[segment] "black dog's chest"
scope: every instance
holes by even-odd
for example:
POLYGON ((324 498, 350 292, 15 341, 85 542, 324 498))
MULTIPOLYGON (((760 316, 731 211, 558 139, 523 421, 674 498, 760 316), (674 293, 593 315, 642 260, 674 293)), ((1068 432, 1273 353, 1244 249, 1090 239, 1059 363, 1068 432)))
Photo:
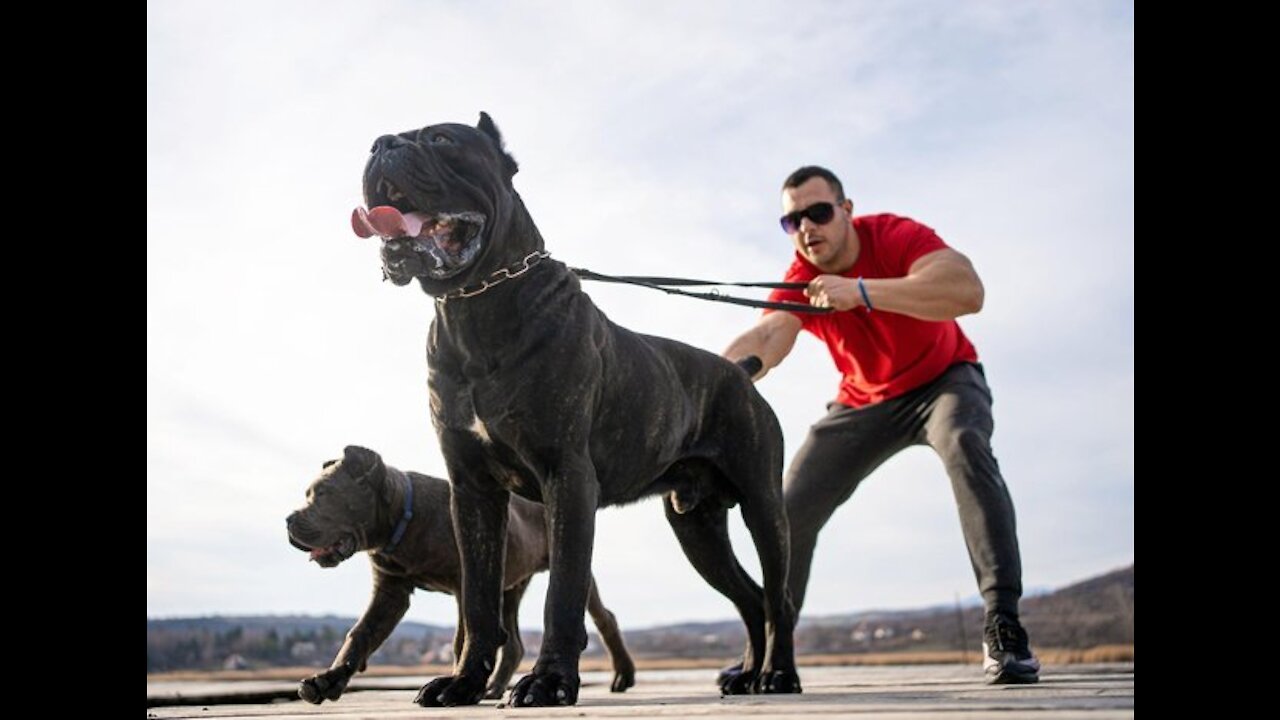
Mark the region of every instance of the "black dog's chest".
POLYGON ((542 479, 535 468, 530 467, 525 459, 527 453, 508 444, 502 435, 495 438, 477 418, 475 429, 474 437, 485 457, 491 477, 508 491, 534 502, 542 502, 542 497, 540 483, 542 479))
POLYGON ((542 502, 538 472, 528 464, 529 449, 518 446, 512 442, 530 438, 523 430, 519 420, 503 403, 482 397, 471 384, 452 384, 447 393, 433 383, 433 417, 439 428, 444 429, 442 449, 447 456, 481 458, 487 475, 507 490, 535 502, 542 502), (489 405, 504 407, 502 411, 484 412, 489 405))

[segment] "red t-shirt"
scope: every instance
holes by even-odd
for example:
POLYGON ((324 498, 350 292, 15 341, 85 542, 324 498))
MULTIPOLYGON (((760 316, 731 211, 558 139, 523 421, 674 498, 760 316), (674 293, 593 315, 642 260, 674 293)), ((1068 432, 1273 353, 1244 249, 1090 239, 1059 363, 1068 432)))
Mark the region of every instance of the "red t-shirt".
MULTIPOLYGON (((977 362, 977 352, 955 320, 939 322, 922 320, 901 314, 859 307, 853 310, 819 314, 796 313, 806 330, 825 342, 836 365, 843 375, 836 401, 850 407, 862 407, 904 394, 939 377, 952 364, 963 361, 977 362)), ((871 279, 903 277, 918 258, 947 246, 932 229, 909 218, 888 214, 857 216, 852 221, 861 243, 857 260, 843 277, 871 279)), ((807 282, 824 272, 797 253, 785 276, 785 282, 807 282)), ((809 303, 801 290, 773 290, 769 300, 809 303)))

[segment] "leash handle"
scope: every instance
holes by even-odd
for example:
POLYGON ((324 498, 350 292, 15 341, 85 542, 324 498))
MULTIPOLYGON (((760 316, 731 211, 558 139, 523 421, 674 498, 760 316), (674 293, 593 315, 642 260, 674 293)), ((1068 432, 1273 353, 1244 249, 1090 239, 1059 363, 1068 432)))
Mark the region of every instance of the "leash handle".
POLYGON ((573 272, 583 279, 606 282, 625 283, 679 287, 716 286, 726 286, 777 289, 797 289, 801 290, 807 287, 807 283, 769 282, 725 282, 655 276, 609 276, 585 269, 579 268, 570 268, 573 272))
POLYGON ((750 307, 781 310, 799 313, 816 314, 825 314, 833 311, 833 308, 790 302, 763 301, 724 295, 717 292, 693 292, 677 289, 681 286, 725 285, 743 287, 755 287, 779 289, 802 289, 807 287, 807 283, 722 283, 700 280, 643 276, 610 276, 582 268, 569 268, 579 279, 596 281, 635 285, 661 291, 665 293, 750 307))
POLYGON ((750 355, 737 361, 736 364, 744 370, 749 376, 753 377, 763 369, 763 364, 760 358, 755 355, 750 355))

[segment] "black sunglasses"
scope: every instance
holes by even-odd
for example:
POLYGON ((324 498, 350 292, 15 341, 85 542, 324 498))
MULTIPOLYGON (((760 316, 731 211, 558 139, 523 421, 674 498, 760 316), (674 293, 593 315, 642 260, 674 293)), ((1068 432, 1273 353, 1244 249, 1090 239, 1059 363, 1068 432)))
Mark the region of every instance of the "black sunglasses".
POLYGON ((817 225, 825 225, 833 219, 835 212, 835 206, 829 202, 819 202, 801 210, 791 212, 781 217, 780 222, 782 229, 789 234, 795 233, 799 230, 802 219, 807 217, 817 225))

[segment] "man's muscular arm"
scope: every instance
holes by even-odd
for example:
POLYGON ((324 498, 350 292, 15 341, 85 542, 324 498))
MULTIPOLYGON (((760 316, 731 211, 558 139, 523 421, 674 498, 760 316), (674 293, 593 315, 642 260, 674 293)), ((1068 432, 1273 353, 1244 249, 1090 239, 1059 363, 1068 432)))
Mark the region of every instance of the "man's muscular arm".
MULTIPOLYGON (((901 278, 864 279, 863 283, 873 311, 895 312, 930 321, 944 321, 980 311, 984 300, 984 287, 969 259, 957 251, 947 248, 922 256, 911 265, 907 275, 901 278)), ((813 278, 805 292, 814 306, 848 310, 865 305, 857 279, 828 274, 813 278)))
POLYGON ((802 327, 800 319, 788 311, 776 311, 764 315, 756 325, 733 341, 722 354, 725 358, 736 362, 753 355, 759 358, 763 367, 753 376, 753 380, 758 380, 764 377, 770 369, 779 364, 790 352, 802 327))

